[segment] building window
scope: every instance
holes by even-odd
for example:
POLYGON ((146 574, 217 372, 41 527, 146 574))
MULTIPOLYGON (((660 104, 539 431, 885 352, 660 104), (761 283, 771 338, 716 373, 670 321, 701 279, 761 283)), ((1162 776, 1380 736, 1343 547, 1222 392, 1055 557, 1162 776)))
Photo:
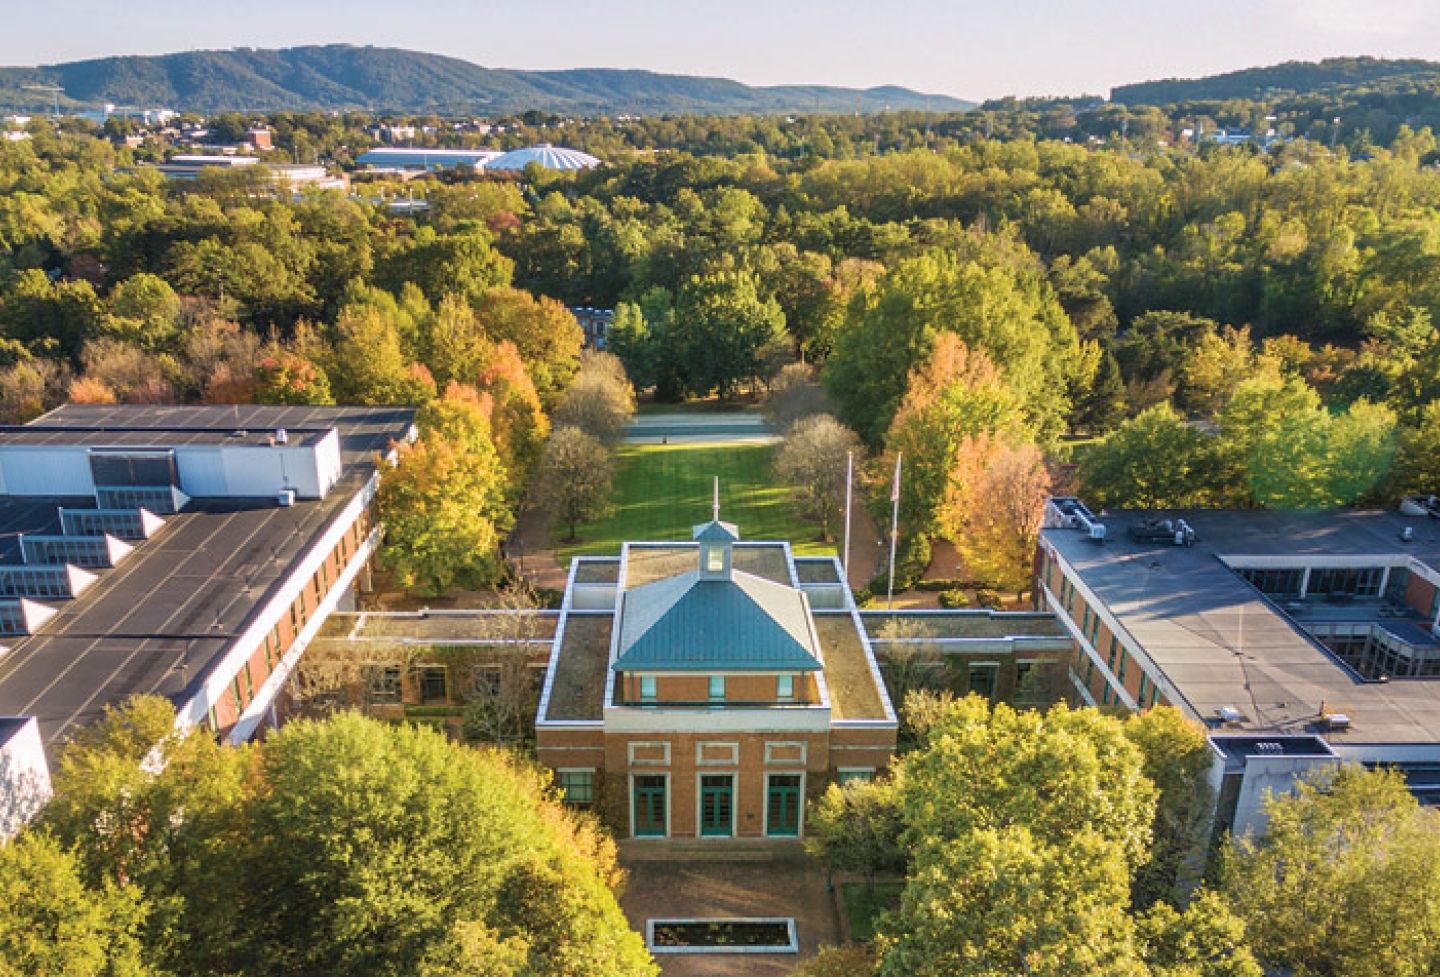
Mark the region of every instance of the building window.
POLYGON ((1119 665, 1117 673, 1118 680, 1122 687, 1125 680, 1128 661, 1128 657, 1122 648, 1119 658, 1119 665))
POLYGON ((994 698, 998 668, 998 663, 971 663, 968 667, 968 692, 990 699, 994 698))
POLYGON ((1139 685, 1137 697, 1137 704, 1144 707, 1146 697, 1149 692, 1149 675, 1143 671, 1139 680, 1139 685))
POLYGON ((705 563, 707 572, 714 573, 719 573, 724 571, 724 555, 723 548, 718 546, 711 546, 706 548, 706 558, 705 563))
POLYGON ((641 676, 639 680, 640 686, 640 698, 642 702, 654 702, 657 697, 657 684, 655 676, 641 676))
POLYGON ((419 681, 421 704, 433 704, 444 703, 448 700, 447 689, 447 670, 445 666, 421 666, 419 670, 419 681))
POLYGON ((708 688, 708 696, 711 701, 722 701, 726 698, 725 677, 722 675, 713 675, 709 677, 708 688))
POLYGON ((1109 705, 1111 701, 1111 688, 1107 681, 1104 687, 1101 702, 1102 705, 1109 705))
POLYGON ((637 837, 664 837, 667 833, 668 820, 667 813, 667 777, 663 775, 636 775, 633 779, 633 835, 637 837))
POLYGON ((560 770, 558 774, 558 783, 562 791, 562 800, 567 805, 588 810, 594 803, 594 770, 560 770))
POLYGON ((367 692, 369 699, 372 703, 400 703, 402 695, 401 667, 393 665, 371 666, 368 671, 367 692))
POLYGON ((1116 667, 1117 655, 1119 652, 1118 640, 1112 635, 1109 643, 1108 654, 1108 666, 1113 673, 1116 667))
POLYGON ((794 675, 777 675, 777 699, 784 701, 794 700, 794 675))
POLYGON ((843 769, 836 771, 835 782, 842 786, 851 782, 861 782, 868 783, 874 780, 875 773, 874 769, 843 769))
POLYGON ((238 719, 242 711, 243 701, 240 688, 240 678, 238 674, 232 679, 230 690, 235 713, 238 719))

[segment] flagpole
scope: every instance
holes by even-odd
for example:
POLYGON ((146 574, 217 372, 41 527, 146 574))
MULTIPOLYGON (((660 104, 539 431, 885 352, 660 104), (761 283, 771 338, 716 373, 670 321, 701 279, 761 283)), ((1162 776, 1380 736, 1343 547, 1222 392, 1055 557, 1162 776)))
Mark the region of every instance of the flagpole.
POLYGON ((848 583, 851 531, 852 487, 853 483, 853 450, 847 453, 847 467, 845 501, 844 532, 844 538, 842 556, 842 566, 846 575, 846 585, 848 583))
POLYGON ((892 522, 890 546, 889 573, 887 595, 887 609, 893 609, 894 578, 898 535, 898 515, 900 496, 901 462, 902 455, 897 453, 896 464, 892 486, 892 522))

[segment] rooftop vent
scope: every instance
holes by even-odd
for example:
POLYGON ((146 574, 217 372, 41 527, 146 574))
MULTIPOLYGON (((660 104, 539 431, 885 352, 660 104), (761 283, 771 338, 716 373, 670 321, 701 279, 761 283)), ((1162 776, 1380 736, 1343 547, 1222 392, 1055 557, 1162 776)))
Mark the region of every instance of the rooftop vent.
POLYGON ((274 442, 278 445, 284 445, 288 443, 288 434, 285 428, 281 427, 274 430, 274 442))
POLYGON ((1215 710, 1220 720, 1228 724, 1233 724, 1241 722, 1243 715, 1238 709, 1232 706, 1225 706, 1215 710))
POLYGON ((295 504, 296 492, 292 489, 286 488, 280 490, 277 494, 276 499, 278 507, 291 507, 295 504))
POLYGON ((1054 497, 1047 501, 1045 512, 1045 526, 1051 527, 1079 529, 1089 539, 1102 544, 1107 534, 1105 525, 1095 516, 1081 500, 1075 497, 1054 497))
POLYGON ((1351 728, 1352 724, 1351 718, 1348 714, 1342 713, 1332 713, 1322 718, 1326 727, 1332 730, 1342 731, 1351 728))

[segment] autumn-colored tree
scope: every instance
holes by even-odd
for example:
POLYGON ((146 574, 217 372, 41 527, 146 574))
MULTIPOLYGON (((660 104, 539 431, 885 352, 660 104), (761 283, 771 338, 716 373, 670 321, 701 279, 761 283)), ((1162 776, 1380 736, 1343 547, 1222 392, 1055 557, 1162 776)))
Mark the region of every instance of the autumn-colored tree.
POLYGON ((397 464, 383 471, 377 501, 386 530, 386 543, 380 554, 381 565, 394 572, 401 586, 427 596, 436 596, 455 586, 471 587, 496 581, 503 569, 497 545, 514 520, 504 500, 505 473, 491 440, 489 423, 479 405, 469 398, 455 393, 431 404, 417 420, 423 432, 414 444, 400 446, 397 464))
POLYGON ((976 435, 1018 431, 1022 427, 1020 403, 988 355, 970 348, 953 333, 940 334, 930 357, 909 375, 906 391, 885 440, 890 466, 896 453, 903 454, 900 508, 902 522, 908 532, 932 537, 940 530, 940 513, 951 487, 960 448, 965 439, 976 435))
POLYGON ((536 297, 518 289, 498 288, 485 293, 475 304, 475 314, 488 337, 495 342, 509 341, 516 347, 539 393, 542 405, 549 407, 556 403, 577 369, 584 334, 572 314, 559 301, 546 297, 536 297))
POLYGON ((1030 443, 1010 445, 986 433, 966 438, 960 445, 939 519, 942 533, 953 542, 972 575, 995 588, 1022 594, 1030 586, 1034 556, 1046 501, 1052 492, 1051 479, 1041 451, 1030 443))
POLYGON ((422 357, 441 388, 451 382, 474 384, 493 354, 494 343, 488 338, 469 303, 456 295, 447 295, 442 299, 432 315, 425 320, 421 332, 422 357))
POLYGON ((537 463, 550 430, 550 422, 542 409, 538 393, 517 350, 511 342, 504 341, 491 347, 490 356, 478 378, 477 389, 487 398, 493 440, 508 477, 507 495, 513 501, 518 501, 526 481, 537 463))
POLYGON ((255 392, 255 402, 265 404, 320 405, 333 403, 328 377, 319 365, 275 344, 263 353, 257 368, 258 387, 255 392))
POLYGON ((68 402, 76 404, 113 404, 117 402, 116 394, 105 382, 96 377, 82 376, 71 381, 68 388, 68 402))
POLYGON ((7 423, 24 423, 34 418, 65 398, 72 381, 68 366, 51 359, 26 357, 0 371, 0 412, 7 423))
POLYGON ((817 370, 809 363, 791 363, 782 368, 770 382, 764 407, 767 420, 774 431, 783 435, 796 423, 806 417, 831 412, 829 399, 820 385, 817 370))
POLYGON ((122 341, 107 337, 94 340, 86 344, 81 356, 85 376, 105 384, 121 402, 141 404, 163 404, 177 402, 176 391, 167 376, 164 362, 154 355, 122 341))

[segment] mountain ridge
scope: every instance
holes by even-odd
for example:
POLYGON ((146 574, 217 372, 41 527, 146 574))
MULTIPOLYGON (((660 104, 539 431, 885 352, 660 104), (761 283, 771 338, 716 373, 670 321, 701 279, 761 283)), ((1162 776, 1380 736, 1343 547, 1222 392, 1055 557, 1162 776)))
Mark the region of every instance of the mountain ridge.
POLYGON ((48 93, 26 90, 24 85, 62 85, 62 104, 73 107, 111 103, 209 113, 224 111, 339 110, 408 113, 508 114, 534 110, 581 114, 760 113, 799 111, 879 111, 887 108, 961 111, 975 104, 948 96, 926 94, 892 85, 863 89, 821 85, 751 86, 726 78, 668 74, 640 69, 584 68, 543 71, 484 67, 458 58, 396 48, 337 44, 268 49, 248 48, 149 55, 122 55, 40 66, 0 67, 0 102, 39 108, 50 101, 48 93))
POLYGON ((1422 79, 1427 82, 1440 77, 1440 62, 1417 59, 1384 59, 1365 56, 1328 58, 1317 61, 1292 61, 1191 78, 1168 78, 1116 86, 1111 90, 1110 101, 1124 104, 1165 105, 1188 101, 1217 101, 1231 99, 1266 99, 1282 95, 1299 96, 1351 89, 1356 87, 1422 79))

